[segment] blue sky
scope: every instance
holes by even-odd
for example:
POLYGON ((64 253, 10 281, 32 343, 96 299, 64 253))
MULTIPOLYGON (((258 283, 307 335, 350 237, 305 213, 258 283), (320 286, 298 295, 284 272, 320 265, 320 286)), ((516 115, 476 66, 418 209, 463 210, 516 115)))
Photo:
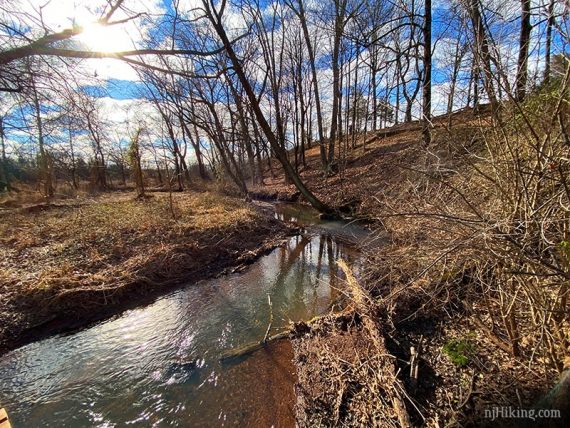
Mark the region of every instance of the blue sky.
MULTIPOLYGON (((138 116, 151 117, 147 106, 139 99, 144 87, 139 81, 139 75, 127 64, 115 59, 93 60, 82 61, 77 67, 82 71, 79 84, 93 94, 100 97, 106 117, 117 122, 116 129, 123 129, 117 124, 120 119, 127 119, 138 116)), ((433 40, 436 45, 434 56, 433 87, 433 105, 436 113, 445 110, 447 77, 445 71, 445 57, 452 53, 453 47, 449 42, 456 35, 448 32, 450 22, 447 12, 450 2, 435 1, 433 13, 433 40)), ((511 67, 516 63, 518 28, 518 1, 506 0, 494 16, 490 26, 492 36, 499 44, 501 51, 501 59, 508 62, 511 67)), ((43 11, 44 20, 55 32, 68 27, 72 21, 86 26, 96 18, 92 8, 96 2, 84 0, 53 0, 43 11)), ((113 29, 113 33, 100 32, 96 29, 85 35, 84 42, 96 46, 114 48, 142 43, 140 28, 144 36, 149 36, 154 39, 154 44, 160 43, 155 34, 156 25, 148 22, 126 24, 124 28, 113 29)), ((322 48, 328 43, 322 37, 324 33, 317 28, 315 23, 309 23, 320 38, 319 80, 325 107, 330 99, 330 57, 322 48)), ((145 11, 156 17, 172 11, 172 2, 165 0, 149 0, 143 1, 127 0, 127 5, 136 12, 145 11)), ((541 68, 540 60, 544 53, 544 44, 534 43, 531 47, 531 59, 529 63, 532 75, 533 71, 541 68)), ((227 11, 227 23, 241 29, 243 24, 239 10, 230 7, 227 11)), ((19 3, 22 11, 33 12, 29 4, 43 4, 44 0, 14 0, 15 9, 19 3)), ((468 66, 467 61, 461 73, 458 98, 465 92, 465 83, 468 76, 468 66)), ((533 29, 534 40, 544 31, 545 22, 533 29)), ((10 135, 16 141, 25 138, 16 131, 10 135)), ((182 2, 186 6, 199 3, 198 0, 182 2)), ((419 98, 413 110, 417 115, 419 104, 419 98)), ((391 91, 391 99, 394 104, 395 91, 391 91)), ((266 0, 262 0, 262 6, 270 3, 266 0)), ((366 82, 361 80, 361 86, 366 87, 366 82)))

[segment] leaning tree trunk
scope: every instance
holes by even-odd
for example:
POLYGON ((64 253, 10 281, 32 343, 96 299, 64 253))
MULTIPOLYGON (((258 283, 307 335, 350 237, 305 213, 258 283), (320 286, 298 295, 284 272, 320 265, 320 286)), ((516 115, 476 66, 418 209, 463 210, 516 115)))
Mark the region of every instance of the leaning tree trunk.
POLYGON ((300 192, 313 207, 319 211, 324 212, 332 212, 331 208, 318 199, 307 187, 296 172, 288 159, 286 150, 280 145, 278 139, 267 120, 259 104, 256 96, 228 37, 222 23, 221 17, 216 11, 211 9, 209 4, 204 1, 203 4, 207 12, 208 17, 221 40, 227 55, 231 62, 235 72, 241 83, 251 105, 252 110, 276 157, 282 165, 286 175, 290 178, 300 192))

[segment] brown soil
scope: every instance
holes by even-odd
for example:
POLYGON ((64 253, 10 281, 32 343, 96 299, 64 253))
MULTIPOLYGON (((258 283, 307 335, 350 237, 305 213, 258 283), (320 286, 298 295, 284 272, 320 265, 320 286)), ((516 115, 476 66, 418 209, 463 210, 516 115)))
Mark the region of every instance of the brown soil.
POLYGON ((144 201, 135 201, 129 193, 104 194, 97 198, 77 201, 61 201, 49 205, 44 203, 2 209, 0 216, 0 354, 37 339, 59 332, 82 327, 89 323, 109 317, 123 310, 147 303, 174 287, 195 282, 231 271, 240 270, 282 242, 291 231, 265 210, 239 200, 206 192, 194 193, 173 194, 173 219, 167 194, 156 194, 144 201))

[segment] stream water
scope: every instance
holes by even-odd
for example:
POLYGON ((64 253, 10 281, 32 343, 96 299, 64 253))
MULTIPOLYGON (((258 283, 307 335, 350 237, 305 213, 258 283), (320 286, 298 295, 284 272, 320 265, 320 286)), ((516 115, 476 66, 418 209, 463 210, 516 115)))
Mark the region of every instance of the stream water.
POLYGON ((340 257, 356 262, 359 254, 347 242, 361 240, 367 232, 357 226, 334 222, 321 222, 312 210, 298 205, 276 204, 276 217, 307 227, 306 233, 289 239, 286 245, 261 258, 242 273, 229 275, 180 288, 149 305, 125 312, 111 319, 74 333, 56 336, 27 345, 0 357, 0 407, 6 407, 14 428, 51 427, 185 426, 294 426, 294 390, 295 375, 290 342, 282 340, 250 355, 221 363, 219 358, 222 351, 260 340, 264 337, 270 316, 268 294, 272 303, 273 335, 294 321, 306 320, 329 311, 342 295, 342 285, 334 261, 340 257))

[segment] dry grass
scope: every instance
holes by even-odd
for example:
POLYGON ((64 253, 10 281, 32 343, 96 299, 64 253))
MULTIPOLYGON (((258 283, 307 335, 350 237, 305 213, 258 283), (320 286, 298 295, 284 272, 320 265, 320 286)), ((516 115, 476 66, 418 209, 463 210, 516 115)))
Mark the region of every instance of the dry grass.
MULTIPOLYGON (((116 196, 109 202, 94 202, 76 206, 63 206, 32 212, 26 209, 1 213, 0 234, 2 257, 0 263, 2 275, 1 283, 16 283, 24 289, 43 288, 48 286, 48 278, 63 277, 65 273, 72 272, 77 276, 100 273, 101 269, 111 268, 133 256, 143 254, 147 257, 171 245, 199 245, 200 234, 208 233, 221 236, 243 228, 253 228, 260 219, 260 214, 251 207, 237 200, 208 193, 194 194, 174 194, 175 220, 171 216, 167 194, 158 194, 145 201, 134 201, 130 195, 116 196)), ((56 280, 51 286, 58 287, 56 280)))
MULTIPOLYGON (((346 168, 342 174, 326 179, 319 173, 316 152, 309 162, 312 168, 303 173, 309 180, 309 187, 328 202, 338 206, 355 199, 358 213, 376 219, 380 241, 389 236, 388 244, 367 252, 368 267, 363 279, 380 306, 378 323, 392 353, 398 357, 401 378, 409 393, 408 409, 416 425, 429 426, 483 424, 484 410, 492 406, 532 407, 556 381, 562 362, 569 353, 568 340, 570 336, 568 288, 568 187, 565 183, 569 172, 567 139, 556 126, 547 126, 553 111, 528 107, 525 111, 532 122, 530 127, 524 124, 518 109, 502 111, 502 123, 492 122, 489 117, 456 119, 453 129, 435 128, 432 147, 423 148, 419 132, 411 130, 392 136, 371 141, 366 151, 360 148, 346 156, 346 168), (475 350, 466 366, 458 367, 441 351, 448 342, 466 338, 471 341, 475 350), (410 347, 416 347, 423 340, 418 385, 413 385, 409 378, 410 347), (531 127, 540 131, 538 141, 532 134, 531 127)), ((339 389, 337 382, 362 384, 366 379, 354 369, 365 363, 359 360, 343 367, 343 376, 329 380, 329 388, 339 389)), ((345 332, 339 331, 314 340, 317 350, 336 342, 345 332)), ((312 402, 313 409, 318 415, 322 403, 312 402)), ((366 357, 368 365, 374 363, 374 357, 366 357)), ((279 179, 272 186, 283 186, 279 179)))
POLYGON ((50 207, 43 205, 0 211, 0 299, 3 305, 1 338, 17 335, 23 327, 30 327, 62 313, 79 314, 87 308, 118 303, 130 295, 144 294, 150 290, 159 289, 186 279, 198 279, 232 264, 243 262, 265 242, 279 235, 279 226, 250 204, 238 199, 206 192, 202 193, 174 193, 171 209, 168 193, 157 193, 144 200, 134 200, 131 194, 106 194, 94 199, 86 199, 70 203, 60 202, 50 207), (27 320, 22 327, 22 317, 27 320))

